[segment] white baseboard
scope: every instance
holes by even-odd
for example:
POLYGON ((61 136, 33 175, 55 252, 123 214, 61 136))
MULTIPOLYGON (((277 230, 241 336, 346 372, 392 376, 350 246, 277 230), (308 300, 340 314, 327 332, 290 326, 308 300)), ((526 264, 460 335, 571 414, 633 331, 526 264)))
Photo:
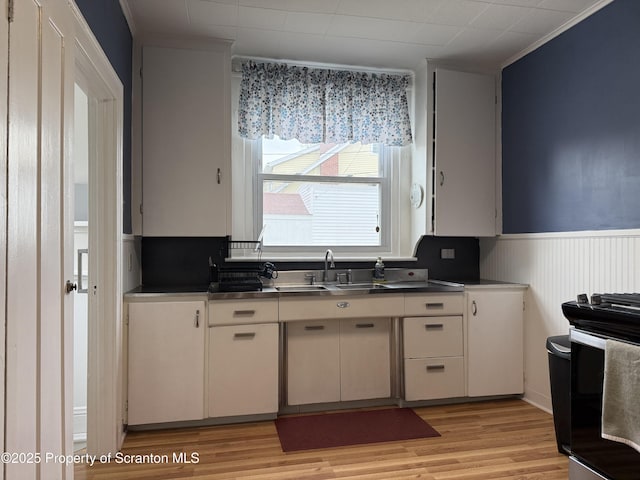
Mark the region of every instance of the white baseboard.
POLYGON ((532 398, 530 397, 531 392, 530 392, 522 398, 524 401, 539 409, 551 414, 553 413, 551 408, 547 406, 548 404, 548 400, 546 396, 540 395, 538 399, 532 398), (541 398, 546 400, 542 404, 539 400, 541 398))
POLYGON ((73 432, 74 432, 73 436, 74 442, 86 441, 87 435, 87 409, 86 405, 81 407, 74 407, 73 412, 73 432))

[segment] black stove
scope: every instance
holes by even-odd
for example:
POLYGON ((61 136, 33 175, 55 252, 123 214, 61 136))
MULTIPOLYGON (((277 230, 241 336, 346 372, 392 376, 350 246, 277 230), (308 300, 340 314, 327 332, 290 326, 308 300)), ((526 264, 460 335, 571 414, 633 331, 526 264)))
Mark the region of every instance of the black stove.
POLYGON ((562 310, 565 317, 569 320, 570 324, 581 330, 640 344, 640 293, 614 293, 612 294, 593 294, 589 300, 584 294, 578 296, 576 301, 562 303, 562 310))
POLYGON ((562 303, 562 310, 565 316, 574 327, 570 332, 571 343, 570 378, 570 444, 569 480, 638 480, 640 476, 640 453, 626 444, 602 438, 602 422, 606 340, 613 339, 640 346, 640 293, 609 294, 579 295, 576 301, 562 303))

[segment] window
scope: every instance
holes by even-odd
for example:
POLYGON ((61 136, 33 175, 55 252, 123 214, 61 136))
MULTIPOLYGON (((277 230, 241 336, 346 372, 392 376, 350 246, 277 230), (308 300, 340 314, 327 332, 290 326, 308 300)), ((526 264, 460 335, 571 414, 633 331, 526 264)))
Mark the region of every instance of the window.
MULTIPOLYGON (((239 240, 263 239, 263 258, 289 260, 321 259, 326 248, 332 248, 337 258, 344 259, 411 258, 413 250, 409 194, 411 178, 411 145, 391 146, 379 144, 366 144, 332 138, 332 143, 305 143, 298 140, 281 140, 274 131, 273 138, 241 135, 238 126, 241 109, 242 78, 238 75, 233 78, 232 89, 233 119, 232 204, 232 237, 239 240)), ((235 251, 234 258, 255 259, 255 252, 235 251)))
POLYGON ((389 148, 377 144, 365 145, 358 143, 318 144, 303 144, 295 140, 284 141, 274 136, 274 139, 261 139, 255 164, 257 185, 256 206, 256 231, 262 231, 263 247, 364 247, 378 249, 389 245, 388 221, 390 196, 389 162, 386 153, 389 148))

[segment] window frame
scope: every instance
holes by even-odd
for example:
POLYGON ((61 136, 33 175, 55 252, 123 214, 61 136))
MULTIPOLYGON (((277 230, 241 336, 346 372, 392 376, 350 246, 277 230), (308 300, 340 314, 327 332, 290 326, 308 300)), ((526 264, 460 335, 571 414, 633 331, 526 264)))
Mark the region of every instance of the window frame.
POLYGON ((335 245, 314 245, 310 246, 298 245, 270 246, 263 245, 262 251, 269 254, 280 254, 294 251, 300 254, 306 254, 329 248, 336 252, 352 255, 359 253, 378 254, 389 254, 392 246, 391 193, 393 189, 392 184, 392 156, 390 150, 397 147, 390 147, 379 144, 380 177, 372 177, 328 176, 262 173, 262 139, 256 140, 244 140, 255 144, 251 148, 252 159, 251 157, 254 196, 253 209, 253 230, 257 238, 262 231, 264 223, 263 202, 263 186, 265 180, 275 180, 335 184, 362 184, 366 185, 375 184, 379 185, 380 197, 380 217, 379 221, 380 233, 380 245, 343 246, 335 245))

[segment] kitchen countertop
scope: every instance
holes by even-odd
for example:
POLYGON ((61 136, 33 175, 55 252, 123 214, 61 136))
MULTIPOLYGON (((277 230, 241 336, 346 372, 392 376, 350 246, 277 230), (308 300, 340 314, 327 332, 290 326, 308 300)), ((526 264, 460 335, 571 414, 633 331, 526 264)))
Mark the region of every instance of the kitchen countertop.
POLYGON ((251 298, 269 296, 281 297, 298 296, 322 296, 384 294, 403 293, 427 293, 460 292, 464 291, 464 286, 456 283, 433 280, 425 282, 392 282, 377 284, 318 284, 318 290, 309 290, 305 284, 302 290, 291 289, 283 292, 276 287, 265 287, 262 292, 209 292, 209 299, 232 299, 251 298), (249 296, 246 294, 254 294, 249 296))
POLYGON ((196 296, 206 296, 213 300, 264 298, 273 298, 297 296, 317 296, 350 295, 409 293, 431 293, 462 292, 466 289, 499 288, 526 288, 528 285, 493 280, 481 279, 479 280, 464 280, 455 282, 432 280, 425 282, 391 282, 383 283, 384 287, 364 286, 360 288, 356 285, 345 288, 335 283, 322 285, 326 288, 316 290, 280 291, 272 286, 265 286, 262 291, 232 292, 209 292, 209 285, 189 285, 139 286, 125 294, 126 298, 175 296, 179 297, 196 296))
POLYGON ((125 293, 125 297, 131 297, 164 296, 168 295, 175 296, 183 296, 206 295, 208 290, 208 285, 173 285, 151 286, 145 286, 141 285, 125 293))
POLYGON ((465 290, 473 289, 494 288, 528 288, 528 285, 519 283, 499 281, 486 279, 482 279, 478 280, 459 282, 465 285, 464 286, 465 290))

